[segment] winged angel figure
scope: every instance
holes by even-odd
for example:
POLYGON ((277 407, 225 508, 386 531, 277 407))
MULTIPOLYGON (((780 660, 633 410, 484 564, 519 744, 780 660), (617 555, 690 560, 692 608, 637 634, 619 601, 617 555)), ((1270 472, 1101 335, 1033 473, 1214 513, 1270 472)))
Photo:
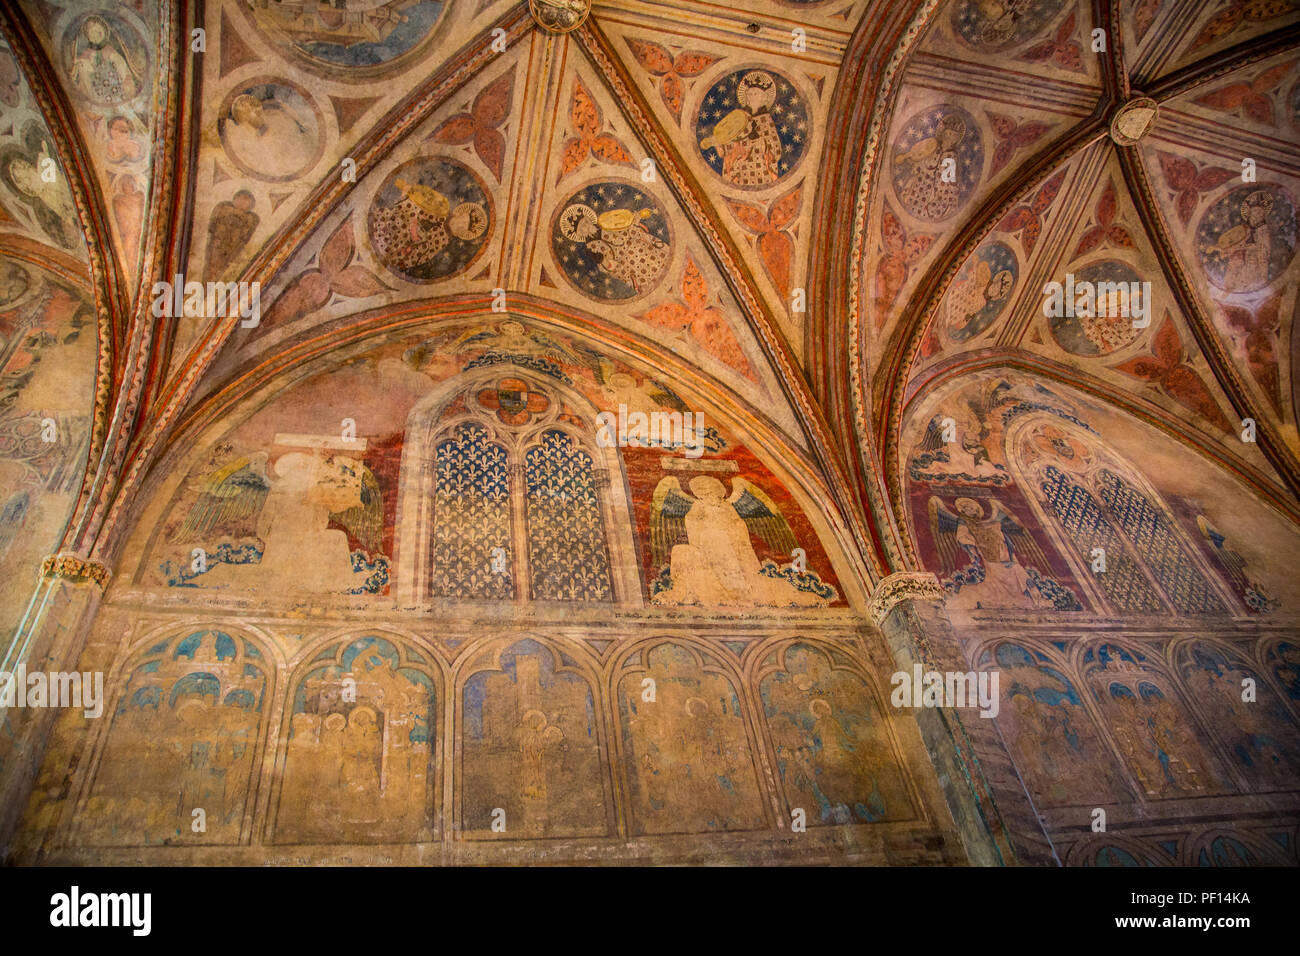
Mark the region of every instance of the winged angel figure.
POLYGON ((656 603, 744 606, 822 605, 826 600, 812 593, 800 590, 786 580, 764 574, 750 539, 751 530, 776 551, 788 554, 797 546, 790 526, 775 503, 762 490, 740 477, 733 479, 730 498, 722 481, 708 475, 691 479, 690 494, 683 491, 677 478, 670 475, 659 482, 653 496, 651 510, 651 543, 655 568, 670 564, 671 586, 655 596, 656 603))
POLYGON ((237 459, 200 479, 200 491, 172 540, 177 544, 206 545, 210 555, 220 554, 219 545, 230 543, 263 544, 260 564, 213 562, 201 580, 201 585, 242 589, 281 587, 295 591, 350 591, 363 581, 354 568, 348 537, 355 539, 371 561, 381 554, 383 526, 382 494, 374 474, 361 462, 347 457, 295 452, 278 457, 269 475, 266 454, 237 459), (347 532, 328 527, 331 523, 347 528, 347 532))
POLYGON ((929 522, 945 580, 955 576, 957 554, 964 548, 973 563, 955 578, 962 582, 948 600, 949 607, 976 608, 1020 608, 1051 607, 1051 603, 1040 596, 1030 580, 1025 562, 1045 576, 1051 573, 1045 556, 1029 532, 997 499, 992 499, 988 516, 978 501, 965 497, 955 499, 952 511, 935 495, 928 502, 929 522), (976 567, 983 567, 982 579, 971 572, 976 567))

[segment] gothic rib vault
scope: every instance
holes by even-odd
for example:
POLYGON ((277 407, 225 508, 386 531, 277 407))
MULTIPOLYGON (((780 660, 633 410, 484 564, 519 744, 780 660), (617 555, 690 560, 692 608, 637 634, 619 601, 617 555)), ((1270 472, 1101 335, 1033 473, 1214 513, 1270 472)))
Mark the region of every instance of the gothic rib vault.
POLYGON ((653 859, 849 859, 878 862, 1296 862, 1297 705, 1300 440, 1296 374, 1300 4, 1122 0, 747 0, 743 3, 416 0, 352 3, 22 1, 0 7, 0 309, 5 400, 1 423, 4 665, 104 671, 109 698, 103 718, 8 710, 4 743, 5 841, 20 860, 126 860, 174 843, 187 861, 271 859, 286 846, 394 845, 422 860, 579 858, 590 848, 653 859), (890 674, 913 663, 1003 672, 1004 717, 891 710, 890 674), (1110 301, 1086 314, 1045 315, 1043 286, 1068 281, 1144 283, 1145 325, 1110 301), (255 318, 167 314, 176 279, 258 290, 255 318), (606 448, 597 415, 676 414, 678 431, 648 447, 606 448), (351 747, 328 815, 351 822, 332 835, 308 807, 329 746, 351 747), (160 805, 176 790, 221 806, 205 839, 160 805), (637 709, 644 674, 672 687, 662 719, 637 709), (1088 834, 1085 808, 1109 806, 1124 832, 1110 841, 1088 834), (225 763, 200 767, 176 757, 189 733, 225 763), (1243 712, 1224 687, 1257 679, 1262 703, 1243 712), (680 807, 667 794, 705 769, 727 786, 687 788, 680 807), (498 805, 522 828, 500 839, 484 821, 498 805), (797 807, 817 824, 802 844, 788 826, 797 807), (340 703, 336 685, 350 674, 361 702, 340 703))

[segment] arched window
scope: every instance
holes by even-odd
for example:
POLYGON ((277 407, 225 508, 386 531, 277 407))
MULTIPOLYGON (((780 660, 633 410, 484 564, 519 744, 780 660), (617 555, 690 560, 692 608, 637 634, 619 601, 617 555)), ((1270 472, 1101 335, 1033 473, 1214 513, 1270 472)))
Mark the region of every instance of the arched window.
POLYGON ((1059 419, 1037 416, 1016 426, 1008 441, 1014 463, 1044 514, 1044 527, 1080 565, 1083 578, 1091 581, 1113 611, 1120 613, 1175 613, 1187 616, 1228 613, 1227 587, 1216 587, 1217 576, 1201 559, 1156 492, 1136 472, 1103 448, 1097 436, 1059 419))
POLYGON ((595 410, 572 387, 514 366, 473 370, 433 394, 408 417, 398 509, 398 594, 414 600, 552 601, 590 603, 641 601, 626 494, 611 495, 611 474, 617 475, 619 489, 626 488, 617 449, 604 449, 595 442, 595 410), (627 560, 614 561, 612 554, 626 554, 627 560))
POLYGON ((603 522, 598 501, 594 461, 570 435, 556 428, 544 431, 526 452, 527 519, 532 596, 542 600, 610 601, 613 593, 603 522))
POLYGON ((455 598, 508 598, 513 595, 511 511, 507 452, 484 426, 470 421, 456 424, 436 445, 433 527, 430 537, 430 590, 435 596, 455 598))

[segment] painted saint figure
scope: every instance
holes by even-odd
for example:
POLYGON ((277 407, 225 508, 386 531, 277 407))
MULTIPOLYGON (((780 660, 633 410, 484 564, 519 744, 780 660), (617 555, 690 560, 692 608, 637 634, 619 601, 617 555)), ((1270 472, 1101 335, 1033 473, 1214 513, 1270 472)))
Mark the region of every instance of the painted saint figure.
POLYGON ((599 257, 599 267, 602 272, 633 287, 638 295, 648 291, 656 284, 666 267, 671 251, 669 245, 652 235, 642 222, 654 214, 652 210, 611 209, 599 214, 586 204, 576 203, 566 207, 559 220, 559 229, 565 239, 585 245, 590 252, 599 257))
POLYGON ((957 148, 967 134, 966 123, 962 117, 951 114, 942 117, 933 135, 923 138, 908 150, 895 158, 895 165, 904 174, 898 189, 900 199, 907 208, 921 218, 932 221, 942 220, 955 212, 962 200, 956 175, 944 176, 946 160, 958 164, 957 148))
POLYGON ((964 278, 959 277, 946 303, 946 329, 955 341, 961 341, 974 336, 987 325, 981 321, 989 304, 1001 305, 1010 293, 1016 278, 1010 269, 1001 269, 994 275, 989 260, 981 258, 964 278))
POLYGON ((320 140, 311 117, 296 115, 287 99, 291 91, 271 87, 284 95, 264 98, 247 93, 237 95, 231 104, 228 118, 222 123, 221 132, 227 151, 258 178, 272 180, 289 180, 306 171, 315 158, 320 140))
POLYGON ((430 266, 454 238, 466 241, 478 239, 487 230, 488 216, 482 204, 475 202, 463 202, 452 208, 447 196, 435 188, 399 178, 392 184, 401 194, 402 198, 388 207, 375 206, 371 214, 371 237, 377 254, 391 268, 403 273, 416 274, 421 268, 430 266))
POLYGON ((1244 292, 1259 289, 1268 283, 1272 250, 1272 240, 1268 217, 1275 200, 1270 191, 1258 190, 1248 194, 1240 204, 1241 223, 1223 232, 1216 243, 1205 251, 1220 258, 1224 261, 1222 287, 1229 292, 1244 292))
POLYGON ((70 79, 75 87, 95 102, 109 104, 119 103, 134 97, 141 87, 137 71, 132 69, 126 52, 105 20, 98 16, 90 16, 85 21, 75 42, 70 79))
POLYGON ((744 76, 737 85, 735 96, 740 106, 732 110, 714 126, 711 134, 699 143, 703 150, 717 149, 722 156, 724 180, 736 186, 755 187, 776 182, 781 176, 780 164, 784 149, 772 112, 777 93, 776 80, 771 74, 761 71, 752 71, 744 76))

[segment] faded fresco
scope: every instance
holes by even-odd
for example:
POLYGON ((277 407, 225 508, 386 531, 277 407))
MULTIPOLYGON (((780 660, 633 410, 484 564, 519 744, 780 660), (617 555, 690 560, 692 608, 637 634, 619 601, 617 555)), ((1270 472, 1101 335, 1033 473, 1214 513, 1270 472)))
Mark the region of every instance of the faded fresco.
POLYGON ((781 482, 732 435, 665 384, 539 328, 508 320, 406 339, 307 380, 260 409, 198 459, 154 535, 138 580, 145 586, 266 595, 413 596, 422 600, 523 598, 580 603, 625 602, 666 606, 816 608, 844 602, 816 534, 781 482), (358 388, 374 397, 358 406, 358 388))
POLYGON ((0 9, 0 636, 8 662, 43 656, 105 676, 103 716, 0 713, 0 854, 8 863, 837 863, 1229 866, 1300 862, 1300 504, 1300 224, 1298 2, 1114 3, 1106 25, 1086 0, 951 0, 907 6, 852 0, 752 0, 740 9, 609 0, 217 0, 183 5, 27 0, 0 9), (995 715, 923 714, 891 699, 892 677, 914 663, 1000 679, 995 715), (180 277, 220 293, 257 288, 256 316, 156 315, 153 283, 180 277), (1098 290, 1054 309, 1052 284, 1098 290))
POLYGON ((43 559, 57 547, 79 490, 90 437, 97 355, 97 336, 93 307, 81 292, 33 265, 0 258, 0 578, 10 583, 0 598, 0 634, 10 634, 22 614, 43 559))

